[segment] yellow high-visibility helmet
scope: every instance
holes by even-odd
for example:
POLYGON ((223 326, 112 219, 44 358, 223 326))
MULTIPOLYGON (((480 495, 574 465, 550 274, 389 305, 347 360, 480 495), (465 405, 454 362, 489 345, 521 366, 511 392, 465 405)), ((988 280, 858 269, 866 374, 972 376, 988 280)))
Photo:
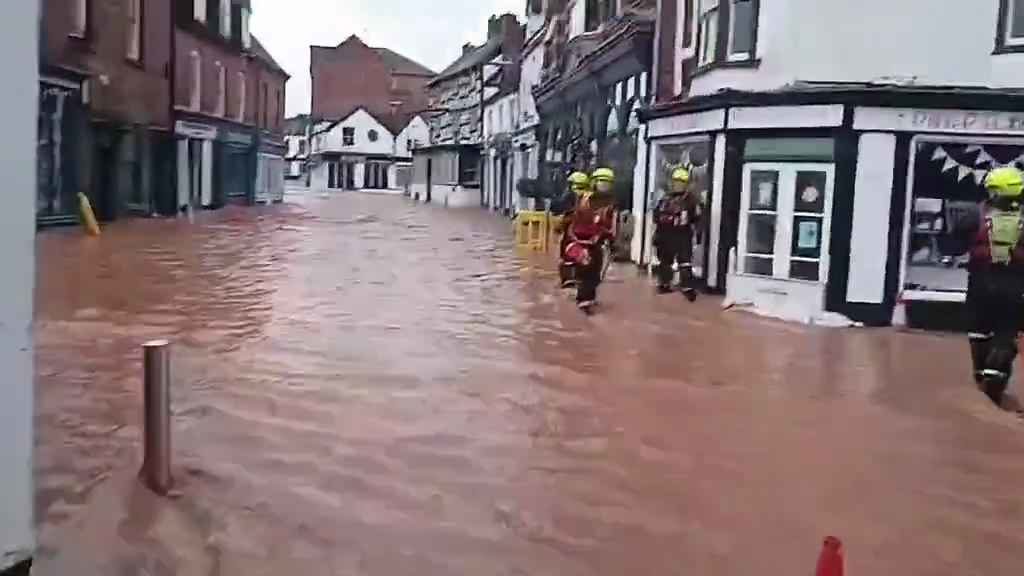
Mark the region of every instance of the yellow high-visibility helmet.
POLYGON ((984 184, 990 195, 995 198, 996 197, 1010 199, 1019 199, 1024 191, 1024 176, 1020 170, 1012 166, 996 168, 989 172, 985 179, 984 184))
POLYGON ((591 178, 594 183, 603 182, 614 182, 615 178, 614 170, 606 167, 602 167, 594 171, 591 178))
POLYGON ((690 171, 683 167, 679 167, 674 169, 671 175, 671 180, 677 182, 685 183, 689 183, 690 179, 690 171))
POLYGON ((589 188, 590 180, 589 176, 585 173, 577 171, 572 173, 568 178, 570 189, 579 194, 585 191, 589 188))

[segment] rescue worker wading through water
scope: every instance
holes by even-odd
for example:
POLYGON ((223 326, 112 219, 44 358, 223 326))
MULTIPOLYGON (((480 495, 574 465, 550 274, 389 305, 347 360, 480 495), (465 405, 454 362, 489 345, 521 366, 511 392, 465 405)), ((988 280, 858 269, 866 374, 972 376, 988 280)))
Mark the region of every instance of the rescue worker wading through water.
POLYGON ((567 233, 568 241, 563 256, 565 261, 572 263, 577 283, 577 304, 583 311, 589 311, 596 302, 597 288, 602 278, 605 257, 603 245, 613 238, 615 221, 614 200, 614 172, 607 168, 600 168, 593 173, 591 180, 593 190, 581 197, 569 222, 567 233))
POLYGON ((974 217, 960 229, 971 238, 967 303, 970 320, 969 333, 975 380, 989 398, 999 405, 1010 379, 1014 360, 1018 352, 1016 341, 1021 319, 1021 308, 1024 304, 1024 249, 1021 242, 1022 217, 1021 212, 1021 199, 1024 182, 1021 171, 1011 166, 993 169, 984 181, 990 199, 982 204, 980 217, 974 217))
POLYGON ((689 301, 694 301, 698 295, 692 281, 693 230, 701 218, 699 201, 689 189, 690 175, 686 168, 677 168, 672 172, 669 192, 657 204, 654 211, 655 231, 654 244, 659 262, 657 269, 658 293, 667 293, 672 291, 671 283, 674 275, 672 265, 676 262, 680 276, 680 288, 689 301))
POLYGON ((566 259, 567 248, 571 240, 568 231, 574 212, 581 198, 590 194, 590 179, 588 175, 582 172, 573 172, 568 179, 568 189, 559 200, 559 211, 562 217, 560 228, 561 236, 559 246, 560 264, 559 268, 560 278, 562 288, 570 288, 576 286, 576 280, 574 272, 574 263, 566 259))

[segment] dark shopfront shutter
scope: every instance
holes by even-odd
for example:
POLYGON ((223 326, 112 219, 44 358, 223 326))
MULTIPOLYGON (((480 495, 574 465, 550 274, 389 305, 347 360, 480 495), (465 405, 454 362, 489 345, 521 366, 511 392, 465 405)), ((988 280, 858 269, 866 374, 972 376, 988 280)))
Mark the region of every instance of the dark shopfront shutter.
POLYGON ((245 202, 248 195, 249 183, 249 164, 250 148, 241 146, 225 145, 223 149, 221 174, 222 182, 222 188, 226 202, 233 203, 245 202))

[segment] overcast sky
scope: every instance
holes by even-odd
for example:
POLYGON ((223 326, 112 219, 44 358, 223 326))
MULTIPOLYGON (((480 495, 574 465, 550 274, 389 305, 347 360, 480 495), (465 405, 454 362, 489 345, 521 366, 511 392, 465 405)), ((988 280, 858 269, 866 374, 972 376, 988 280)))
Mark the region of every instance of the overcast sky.
POLYGON ((253 32, 291 76, 287 86, 287 114, 308 113, 310 105, 309 45, 335 46, 354 33, 371 46, 390 48, 438 72, 461 54, 461 46, 467 42, 482 43, 486 38, 488 16, 511 11, 522 21, 526 0, 252 0, 253 12, 251 27, 253 32))

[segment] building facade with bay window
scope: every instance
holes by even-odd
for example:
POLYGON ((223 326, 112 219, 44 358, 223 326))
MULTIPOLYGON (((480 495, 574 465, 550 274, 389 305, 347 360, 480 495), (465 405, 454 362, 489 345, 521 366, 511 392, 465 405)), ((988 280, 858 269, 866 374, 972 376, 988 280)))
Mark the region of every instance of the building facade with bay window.
POLYGON ((643 111, 645 141, 637 157, 645 166, 645 183, 634 188, 634 201, 647 215, 633 243, 633 260, 648 265, 652 259, 650 213, 665 188, 667 175, 676 165, 690 167, 707 216, 698 237, 697 272, 710 289, 725 293, 727 300, 787 319, 815 322, 832 312, 871 325, 956 323, 962 316, 966 282, 966 248, 949 232, 965 205, 984 199, 983 178, 991 168, 1012 163, 1024 168, 1024 67, 1024 0, 990 0, 967 4, 950 0, 867 1, 663 0, 660 4, 654 88, 657 102, 643 111), (867 14, 886 14, 869 27, 848 26, 867 14), (925 13, 930 26, 915 25, 925 13))

